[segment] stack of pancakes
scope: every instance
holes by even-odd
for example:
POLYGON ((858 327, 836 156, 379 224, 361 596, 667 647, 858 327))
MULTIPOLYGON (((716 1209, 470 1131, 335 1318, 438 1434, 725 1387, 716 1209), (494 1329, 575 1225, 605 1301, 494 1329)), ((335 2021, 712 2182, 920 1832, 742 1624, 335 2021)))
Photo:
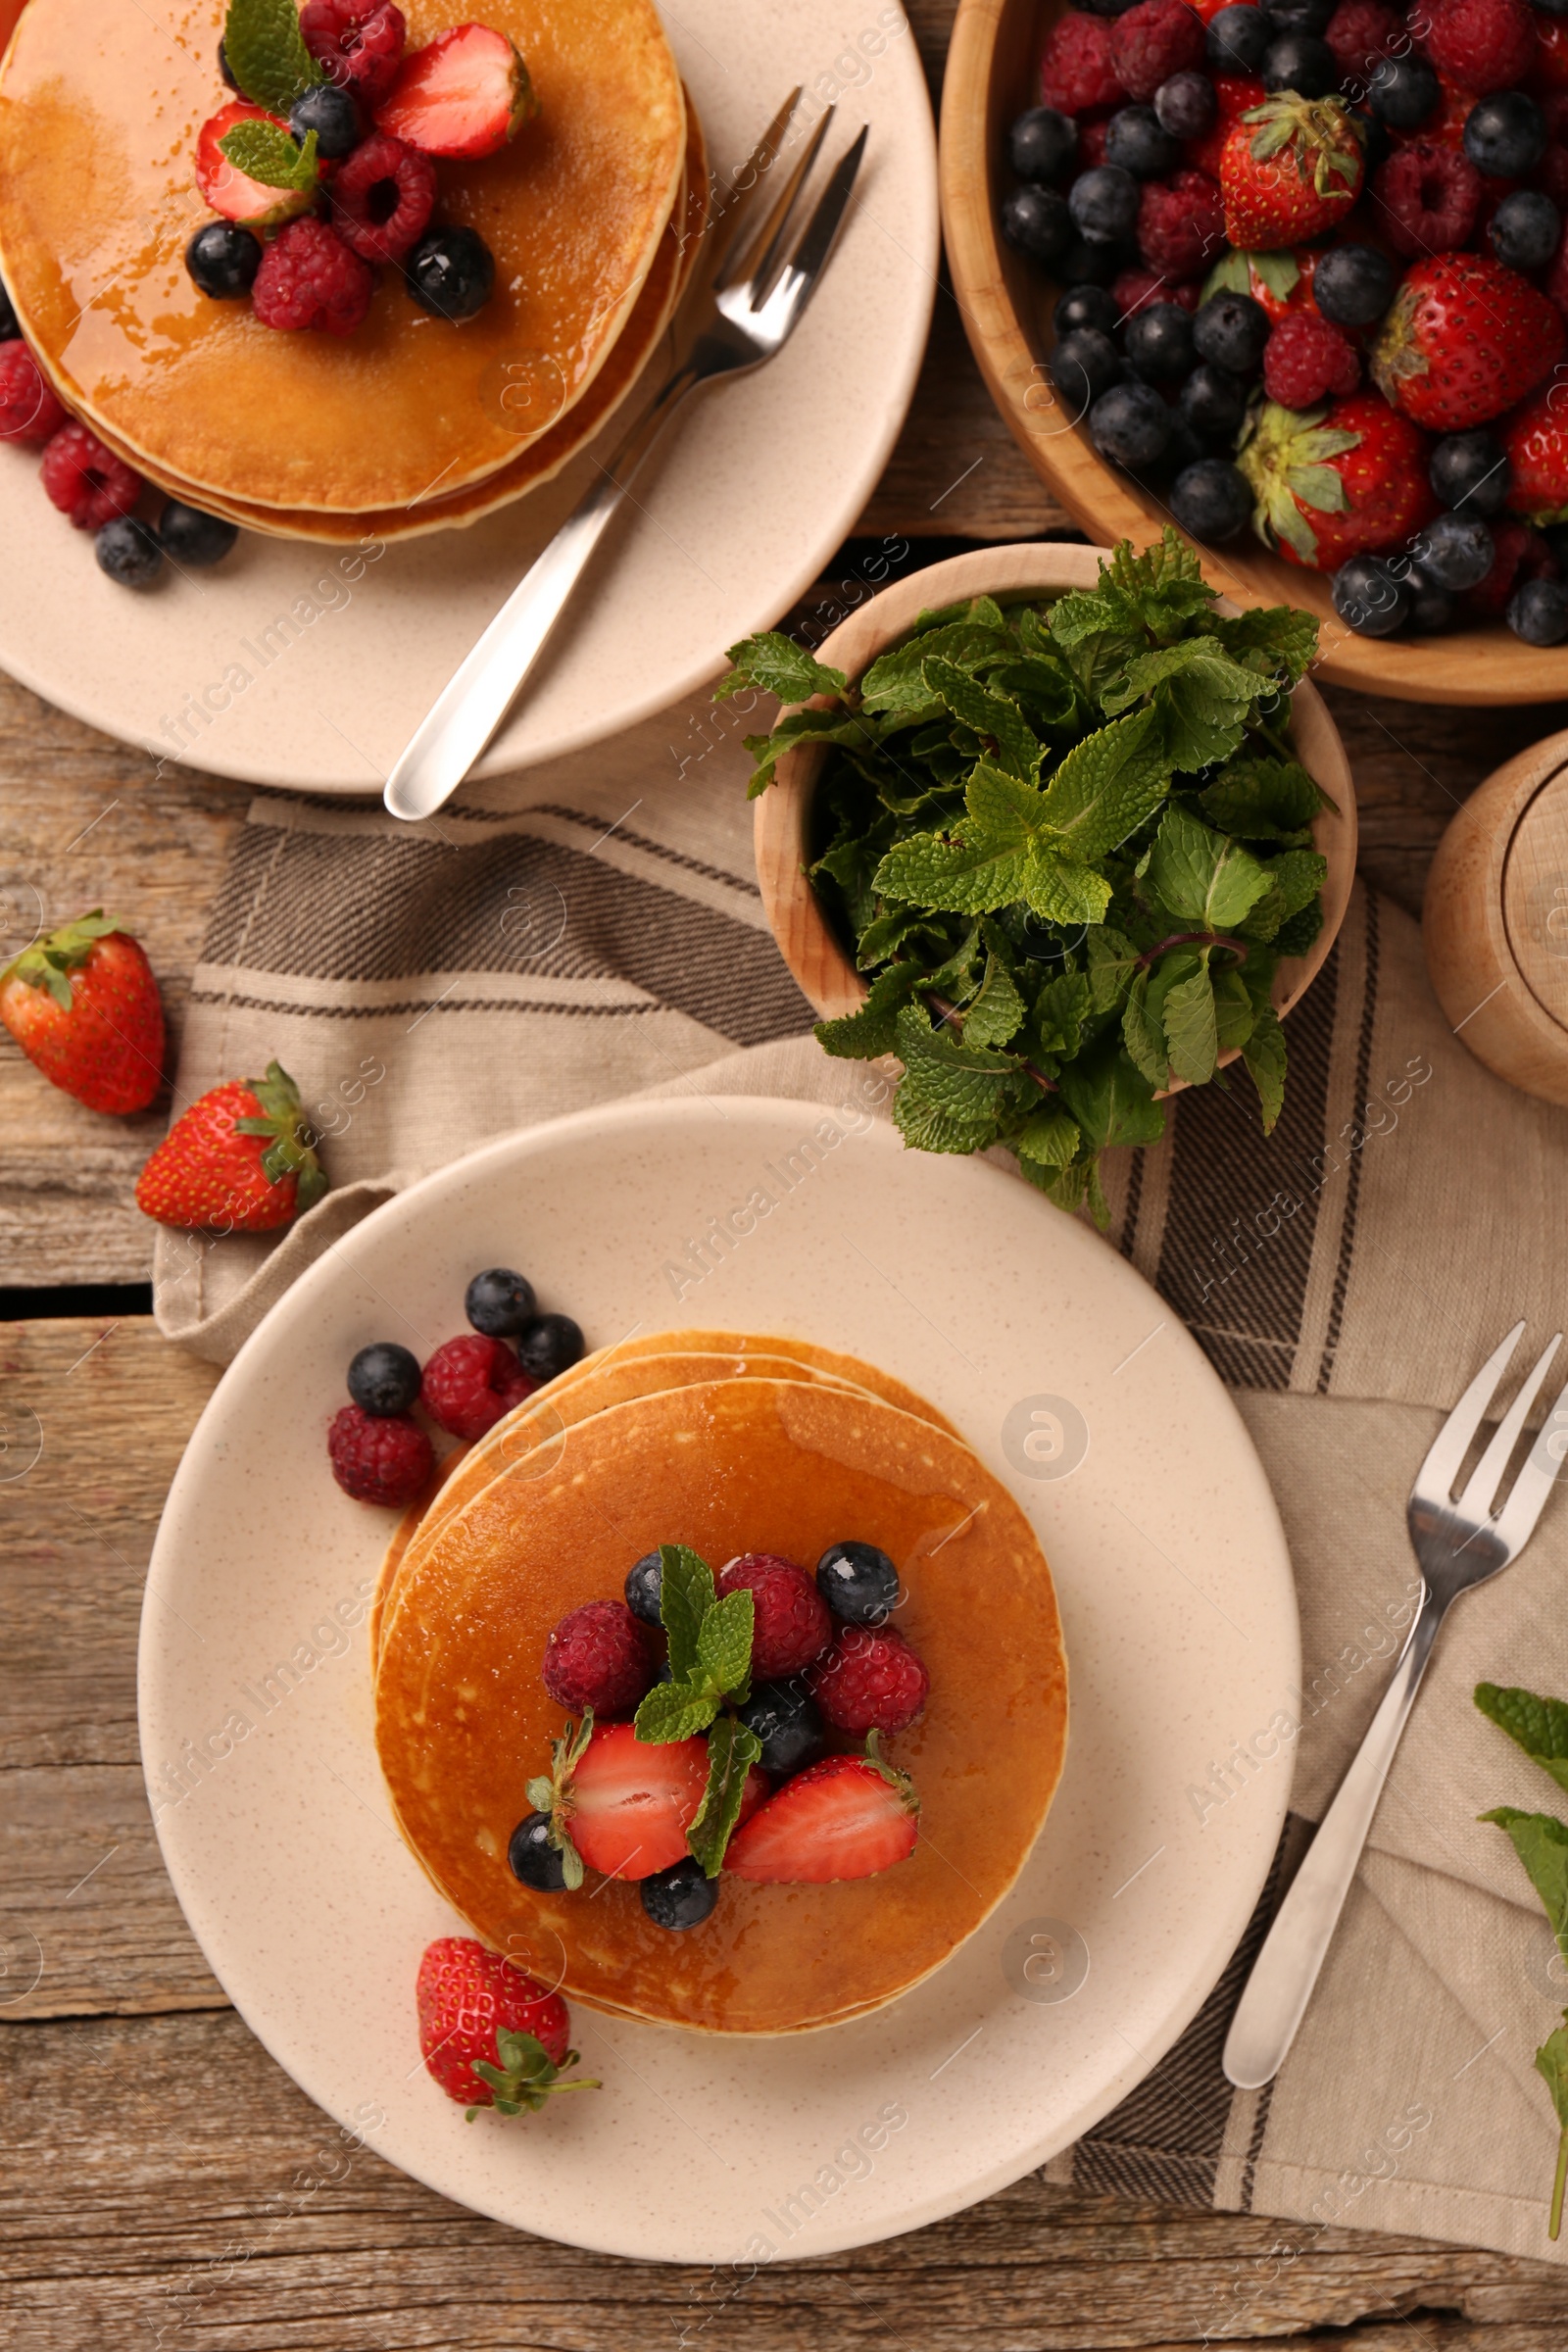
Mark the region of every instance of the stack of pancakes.
POLYGON ((1061 1770, 1066 1729, 1066 1673, 1051 1573, 1024 1514, 942 1416, 905 1386, 859 1360, 781 1338, 694 1331, 631 1341, 584 1359, 451 1462, 437 1492, 405 1518, 389 1550, 371 1616, 378 1752, 401 1831, 432 1882, 482 1937, 571 1996, 621 2015, 719 2032, 780 2034, 861 2016, 929 1975, 990 1914, 1016 1878, 1042 1826, 1061 1770), (511 1876, 506 1849, 564 1720, 540 1680, 547 1636, 565 1613, 593 1599, 618 1598, 632 1562, 663 1542, 689 1544, 716 1569, 743 1550, 778 1552, 811 1567, 833 1542, 870 1541, 894 1557, 907 1593, 897 1624, 927 1664, 932 1684, 924 1717, 891 1743, 891 1758, 912 1775, 921 1802, 919 1842, 909 1860, 865 1881, 759 1886, 724 1877, 715 1913, 697 1930, 673 1936, 649 1922, 635 1886, 594 1880, 575 1893, 535 1893, 511 1876))
POLYGON ((438 165, 437 220, 477 229, 496 259, 495 293, 474 318, 453 324, 418 308, 394 270, 382 270, 368 317, 351 337, 268 328, 245 301, 210 300, 185 272, 184 245, 209 217, 192 169, 199 129, 230 97, 217 66, 225 0, 173 0, 170 10, 103 9, 92 0, 29 0, 0 69, 0 268, 24 331, 61 398, 106 444, 171 495, 257 531, 334 542, 396 538, 470 522, 550 480, 623 403, 662 336, 691 269, 707 212, 708 174, 702 136, 652 0, 407 0, 409 50, 476 16, 514 39, 527 67, 541 110, 498 155, 438 165))

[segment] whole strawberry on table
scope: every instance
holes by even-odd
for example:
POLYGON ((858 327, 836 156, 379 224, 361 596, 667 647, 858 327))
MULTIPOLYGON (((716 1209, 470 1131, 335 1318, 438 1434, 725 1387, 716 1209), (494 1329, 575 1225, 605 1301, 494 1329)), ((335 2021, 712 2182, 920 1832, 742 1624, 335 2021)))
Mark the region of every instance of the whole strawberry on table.
POLYGON ((147 1107, 161 1087, 166 1040, 161 995, 144 950, 117 919, 96 908, 32 943, 0 973, 0 1019, 31 1061, 55 1085, 97 1111, 125 1115, 147 1107))
POLYGON ((1335 610, 1351 628, 1374 637, 1502 617, 1527 644, 1551 646, 1568 634, 1568 16, 1521 0, 1420 0, 1406 14, 1381 0, 1096 0, 1057 19, 1040 58, 1040 102, 1011 125, 1002 230, 1059 283, 1051 368, 1060 399, 1102 456, 1153 490, 1195 541, 1222 544, 1250 528, 1286 561, 1332 573, 1335 610))

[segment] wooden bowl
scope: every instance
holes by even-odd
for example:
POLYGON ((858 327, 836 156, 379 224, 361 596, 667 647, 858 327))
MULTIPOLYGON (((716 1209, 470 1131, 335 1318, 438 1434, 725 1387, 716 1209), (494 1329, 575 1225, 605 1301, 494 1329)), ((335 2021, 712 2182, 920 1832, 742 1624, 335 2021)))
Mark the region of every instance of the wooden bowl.
MULTIPOLYGON (((1066 0, 961 0, 947 63, 941 124, 942 209, 954 287, 975 356, 999 409, 1044 481, 1094 541, 1146 544, 1172 518, 1160 500, 1101 459, 1053 389, 1044 364, 1054 341, 1050 317, 1058 290, 1035 264, 1004 243, 997 223, 997 201, 1010 183, 1004 145, 1009 122, 1039 99, 1035 79, 1043 40, 1066 0)), ((1411 701, 1486 705, 1555 700, 1568 690, 1568 649, 1529 648, 1498 623, 1410 640, 1359 638, 1334 615, 1326 576, 1273 558, 1250 535, 1217 551, 1200 551, 1209 582, 1242 604, 1297 603, 1320 615, 1320 673, 1337 683, 1411 701)))
MULTIPOLYGON (((826 747, 812 746, 790 752, 778 764, 775 781, 755 803, 755 852, 764 908, 773 934, 800 987, 824 1020, 855 1011, 867 988, 832 929, 807 876, 813 856, 810 811, 826 747)), ((1102 550, 1043 542, 980 550, 948 560, 889 586, 839 626, 817 650, 817 658, 856 679, 926 611, 985 593, 1004 598, 1096 586, 1102 550)), ((1326 959, 1344 918, 1355 870, 1357 823, 1353 781, 1341 737, 1326 705, 1309 681, 1297 687, 1291 708, 1298 759, 1338 807, 1320 812, 1313 826, 1314 845, 1327 860, 1321 932, 1306 956, 1280 961, 1272 998, 1281 1015, 1297 1003, 1326 959)))
POLYGON ((1556 1104, 1568 1105, 1568 732, 1556 732, 1491 774, 1453 817, 1436 855, 1428 882, 1423 916, 1424 950, 1435 993, 1464 1045, 1485 1064, 1515 1087, 1556 1104))

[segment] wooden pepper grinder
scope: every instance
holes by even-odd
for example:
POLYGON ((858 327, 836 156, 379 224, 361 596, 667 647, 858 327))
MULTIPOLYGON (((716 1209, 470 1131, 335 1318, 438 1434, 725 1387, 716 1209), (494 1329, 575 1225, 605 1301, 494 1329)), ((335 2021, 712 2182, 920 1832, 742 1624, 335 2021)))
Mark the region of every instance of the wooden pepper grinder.
POLYGON ((1439 848, 1428 882, 1423 922, 1425 954, 1434 989, 1456 1033, 1476 1057, 1512 1085, 1554 1103, 1568 1105, 1568 731, 1544 739, 1493 773, 1452 819, 1439 848))

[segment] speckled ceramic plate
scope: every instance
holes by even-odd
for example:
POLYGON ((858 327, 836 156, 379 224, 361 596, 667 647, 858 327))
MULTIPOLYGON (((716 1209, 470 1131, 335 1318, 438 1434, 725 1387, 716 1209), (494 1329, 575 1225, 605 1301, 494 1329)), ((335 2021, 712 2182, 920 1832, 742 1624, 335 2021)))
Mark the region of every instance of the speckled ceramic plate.
POLYGON ((1218 1979, 1262 1886, 1287 1803, 1290 1762, 1279 1754, 1223 1809, 1194 1798, 1212 1764, 1289 1704, 1298 1671, 1298 1616, 1284 1537, 1258 1459, 1222 1385, 1151 1288, 1091 1233, 987 1163, 913 1154, 859 1105, 862 1075, 847 1064, 845 1109, 748 1100, 632 1105, 587 1113, 487 1147, 384 1206, 296 1284, 245 1348, 208 1405, 172 1491, 149 1573, 139 1662, 142 1746, 165 1860, 211 1967, 261 2040, 346 2131, 450 2198, 529 2230, 620 2255, 724 2265, 725 2293, 760 2263, 838 2251, 935 2220, 1021 2177, 1095 2123, 1159 2061, 1218 1979), (1058 1585, 1072 1687, 1067 1771, 1039 1844, 1010 1895, 931 1980, 867 2019, 779 2040, 733 2040, 574 2012, 574 2038, 606 2088, 524 2124, 464 2120, 420 2067, 412 1988, 426 1941, 460 1927, 394 1832, 373 1750, 366 1608, 389 1529, 333 1486, 322 1441, 352 1352, 373 1337, 399 1337, 421 1353, 462 1327, 461 1292, 475 1267, 515 1262, 600 1345, 629 1332, 693 1326, 792 1334, 874 1359, 947 1412, 1032 1516, 1058 1585))
MULTIPOLYGON (((808 585, 862 513, 902 424, 925 346, 940 252, 935 143, 920 59, 901 9, 866 0, 848 14, 830 0, 682 0, 663 14, 680 70, 702 117, 713 169, 726 181, 795 83, 840 107, 830 152, 867 123, 869 152, 840 248, 787 352, 755 375, 710 393, 687 415, 478 772, 501 774, 596 742, 687 696, 721 670, 725 647, 774 621, 808 585)), ((391 545, 368 563, 354 552, 250 536, 213 572, 169 577, 145 596, 116 588, 42 494, 35 449, 0 446, 0 665, 55 705, 151 753, 239 779, 348 794, 374 793, 419 720, 529 564, 590 484, 632 415, 629 409, 550 486, 473 527, 391 545)))

